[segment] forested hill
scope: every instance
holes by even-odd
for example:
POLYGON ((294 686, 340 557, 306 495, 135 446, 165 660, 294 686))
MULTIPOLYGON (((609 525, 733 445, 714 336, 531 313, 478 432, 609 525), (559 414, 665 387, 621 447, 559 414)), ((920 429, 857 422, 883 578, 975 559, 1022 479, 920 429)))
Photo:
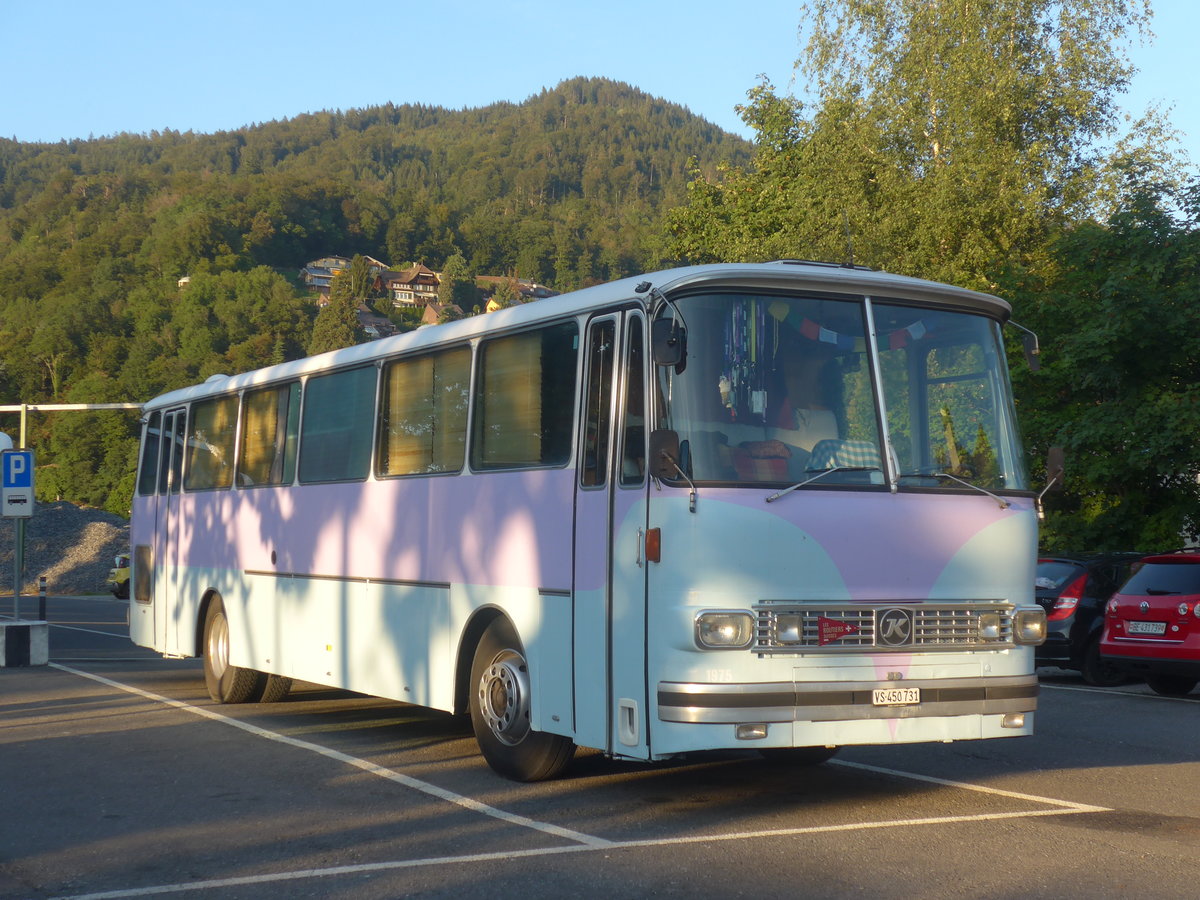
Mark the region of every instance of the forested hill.
POLYGON ((749 145, 683 109, 617 82, 576 78, 518 104, 503 103, 469 111, 410 105, 313 114, 212 135, 169 132, 47 144, 27 144, 0 140, 0 252, 6 258, 23 247, 31 231, 61 252, 114 227, 114 213, 125 227, 105 237, 136 240, 139 259, 165 276, 194 272, 201 265, 295 267, 321 254, 359 252, 385 260, 418 260, 437 268, 456 245, 478 271, 519 268, 521 276, 567 288, 640 267, 645 226, 663 205, 682 201, 688 156, 695 155, 707 166, 722 158, 746 159, 749 145))
MULTIPOLYGON (((329 254, 365 254, 393 265, 419 261, 437 270, 458 250, 475 274, 512 274, 563 289, 631 274, 657 263, 661 211, 684 200, 689 156, 711 171, 718 161, 746 162, 750 145, 677 106, 611 80, 575 79, 519 103, 464 110, 408 105, 314 114, 208 135, 172 131, 45 144, 0 140, 0 403, 138 401, 218 371, 233 372, 304 354, 315 311, 295 278, 304 263, 329 254), (176 285, 184 274, 192 278, 186 291, 176 285)), ((38 418, 33 445, 56 459, 46 492, 123 510, 117 483, 131 472, 129 424, 100 414, 38 418)))

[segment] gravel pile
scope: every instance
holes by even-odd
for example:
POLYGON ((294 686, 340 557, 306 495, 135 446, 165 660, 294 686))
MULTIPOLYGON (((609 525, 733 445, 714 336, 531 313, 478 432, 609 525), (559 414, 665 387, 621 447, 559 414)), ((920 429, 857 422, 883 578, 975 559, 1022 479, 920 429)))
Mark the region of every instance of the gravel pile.
MULTIPOLYGON (((37 595, 39 576, 46 576, 48 594, 101 594, 107 591, 106 580, 116 555, 129 552, 129 524, 125 519, 100 509, 76 506, 68 502, 39 503, 30 518, 26 519, 23 596, 37 595)), ((0 520, 0 593, 11 596, 13 575, 14 519, 0 520)))

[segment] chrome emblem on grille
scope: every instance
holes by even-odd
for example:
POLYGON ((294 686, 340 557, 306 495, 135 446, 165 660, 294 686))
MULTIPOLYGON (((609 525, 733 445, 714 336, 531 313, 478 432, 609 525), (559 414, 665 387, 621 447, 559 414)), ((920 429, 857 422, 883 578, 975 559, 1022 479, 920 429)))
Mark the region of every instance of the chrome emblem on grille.
POLYGON ((1148 602, 1144 600, 1140 602, 1139 607, 1140 612, 1144 614, 1148 613, 1150 606, 1148 602))
POLYGON ((877 645, 892 647, 906 646, 912 643, 914 632, 914 618, 911 610, 896 608, 891 608, 879 612, 877 630, 877 645))

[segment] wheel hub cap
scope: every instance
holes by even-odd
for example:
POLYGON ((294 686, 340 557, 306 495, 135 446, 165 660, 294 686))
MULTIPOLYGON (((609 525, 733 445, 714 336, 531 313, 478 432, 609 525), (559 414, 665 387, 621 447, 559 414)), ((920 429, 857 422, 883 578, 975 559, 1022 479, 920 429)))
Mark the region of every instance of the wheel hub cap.
POLYGON ((480 710, 491 732, 503 743, 513 745, 519 743, 529 731, 528 678, 524 659, 510 651, 499 656, 483 672, 478 686, 480 710))

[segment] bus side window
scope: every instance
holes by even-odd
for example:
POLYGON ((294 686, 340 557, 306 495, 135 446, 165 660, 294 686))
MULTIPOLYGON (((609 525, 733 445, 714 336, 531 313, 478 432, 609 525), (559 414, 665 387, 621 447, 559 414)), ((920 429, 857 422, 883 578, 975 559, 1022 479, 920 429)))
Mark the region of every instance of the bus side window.
POLYGON ((579 333, 573 321, 485 341, 480 347, 472 433, 471 464, 475 470, 566 465, 570 460, 573 430, 579 333))
POLYGON ((580 483, 584 486, 603 486, 607 481, 611 419, 611 405, 615 350, 615 322, 611 319, 593 323, 589 328, 586 390, 580 483))
POLYGON ((296 441, 299 413, 299 383, 292 383, 247 393, 242 400, 242 440, 238 464, 238 486, 289 484, 294 478, 296 459, 296 441))
POLYGON ((139 496, 151 496, 155 494, 157 485, 160 460, 160 451, 162 420, 161 412, 156 412, 151 414, 147 423, 144 435, 137 486, 137 492, 139 496))
POLYGON ((471 351, 469 347, 459 347, 436 353, 394 361, 384 366, 377 453, 377 474, 384 476, 431 474, 461 471, 465 456, 471 351))
POLYGON ((645 479, 646 438, 645 417, 645 381, 644 320, 639 317, 630 317, 628 351, 626 360, 622 460, 619 484, 626 486, 642 485, 645 479))
POLYGON ((185 478, 185 488, 189 490, 199 490, 229 487, 232 483, 234 447, 238 406, 238 399, 235 395, 198 402, 192 408, 192 424, 188 442, 188 466, 185 478))
POLYGON ((366 479, 369 470, 375 409, 377 370, 373 365, 309 378, 304 391, 302 429, 300 444, 299 479, 301 483, 310 483, 366 479))

